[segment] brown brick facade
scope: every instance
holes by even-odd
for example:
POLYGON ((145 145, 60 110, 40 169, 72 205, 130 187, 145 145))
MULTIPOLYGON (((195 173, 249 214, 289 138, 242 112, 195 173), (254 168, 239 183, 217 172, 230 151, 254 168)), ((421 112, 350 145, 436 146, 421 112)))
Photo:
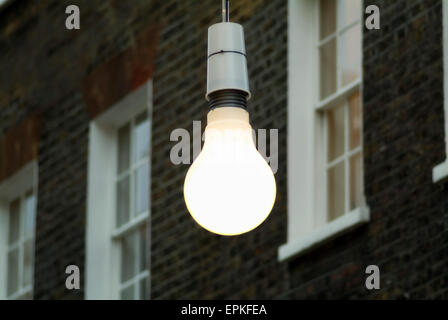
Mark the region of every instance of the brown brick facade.
POLYGON ((136 37, 134 46, 122 51, 94 69, 86 78, 83 82, 83 87, 84 99, 87 105, 90 118, 94 118, 135 89, 151 78, 154 68, 154 62, 156 54, 156 49, 158 37, 158 28, 155 26, 150 26, 136 37))
POLYGON ((0 181, 4 180, 16 172, 20 168, 31 161, 37 159, 38 155, 39 140, 40 134, 40 126, 41 120, 38 115, 31 115, 20 123, 15 127, 10 129, 0 140, 0 181))
POLYGON ((365 299, 448 298, 448 182, 432 183, 432 167, 445 160, 443 98, 442 0, 365 0, 379 6, 381 13, 381 30, 363 31, 364 176, 366 197, 372 219, 369 223, 305 254, 280 263, 277 257, 278 247, 286 242, 287 214, 287 191, 287 127, 294 124, 287 112, 288 74, 287 49, 289 39, 287 33, 288 2, 284 0, 232 0, 231 20, 241 23, 245 29, 250 85, 253 97, 247 105, 254 128, 279 128, 279 157, 276 177, 278 192, 274 209, 267 221, 254 231, 238 237, 220 237, 201 229, 190 217, 184 203, 182 186, 188 166, 172 164, 169 159, 171 131, 176 128, 192 129, 192 120, 204 120, 208 110, 205 100, 207 27, 220 20, 220 1, 167 0, 97 1, 22 0, 13 2, 0 13, 0 180, 10 175, 23 164, 37 156, 39 170, 34 289, 34 299, 84 299, 87 166, 90 121, 149 78, 153 80, 152 146, 151 161, 151 295, 152 299, 280 299, 365 299), (80 291, 65 290, 65 267, 70 264, 80 265, 82 279, 80 291), (65 6, 76 3, 81 8, 81 30, 65 30, 65 6), (369 291, 364 287, 366 265, 377 264, 381 271, 381 290, 369 291))

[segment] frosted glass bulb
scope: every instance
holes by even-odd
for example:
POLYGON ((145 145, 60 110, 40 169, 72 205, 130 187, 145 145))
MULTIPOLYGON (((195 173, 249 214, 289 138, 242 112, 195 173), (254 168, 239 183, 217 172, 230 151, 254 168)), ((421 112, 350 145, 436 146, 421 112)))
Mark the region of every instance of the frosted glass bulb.
POLYGON ((184 196, 187 207, 191 215, 199 225, 212 232, 223 235, 238 235, 249 231, 260 225, 268 216, 273 206, 276 195, 276 185, 273 173, 269 165, 257 150, 252 137, 252 129, 249 123, 249 113, 242 108, 228 107, 220 107, 209 112, 207 116, 207 124, 203 149, 189 169, 186 176, 184 186, 184 196))

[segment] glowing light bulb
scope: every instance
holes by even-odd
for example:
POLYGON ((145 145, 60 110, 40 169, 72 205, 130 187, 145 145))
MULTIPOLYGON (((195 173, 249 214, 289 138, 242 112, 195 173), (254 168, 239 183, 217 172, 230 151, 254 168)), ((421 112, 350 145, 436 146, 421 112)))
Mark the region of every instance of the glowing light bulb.
POLYGON ((203 227, 211 232, 223 235, 238 235, 249 231, 260 225, 268 216, 273 206, 276 195, 276 185, 274 176, 270 167, 255 147, 252 135, 252 129, 249 123, 249 113, 243 109, 236 107, 220 107, 208 112, 204 145, 202 150, 189 169, 185 179, 184 188, 184 196, 187 207, 192 217, 203 227))
POLYGON ((238 235, 249 231, 260 225, 268 216, 273 206, 276 195, 276 184, 272 170, 256 148, 252 136, 252 129, 249 123, 249 115, 246 110, 246 102, 251 96, 249 87, 243 26, 229 21, 229 1, 223 1, 223 22, 210 26, 208 32, 207 75, 207 90, 206 97, 212 110, 208 112, 204 147, 187 172, 184 185, 184 196, 187 207, 192 217, 203 227, 211 232, 223 235, 238 235))

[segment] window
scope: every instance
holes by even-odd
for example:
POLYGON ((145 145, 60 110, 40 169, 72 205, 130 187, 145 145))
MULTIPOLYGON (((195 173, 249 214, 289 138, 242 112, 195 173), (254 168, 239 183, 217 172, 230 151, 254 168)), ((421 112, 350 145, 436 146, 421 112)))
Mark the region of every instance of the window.
MULTIPOLYGON (((448 177, 448 72, 444 71, 444 109, 445 129, 446 159, 443 163, 439 164, 433 168, 433 182, 437 182, 442 180, 448 177)), ((448 11, 448 6, 446 1, 442 1, 443 13, 443 48, 444 70, 447 70, 448 70, 448 11)))
POLYGON ((116 225, 113 235, 114 240, 120 242, 121 254, 120 295, 122 299, 147 299, 146 291, 148 276, 146 253, 146 239, 147 229, 145 221, 148 217, 149 191, 149 123, 147 111, 145 111, 120 128, 118 129, 117 142, 117 161, 118 159, 116 190, 116 225))
POLYGON ((0 291, 0 298, 13 299, 32 299, 32 294, 34 259, 35 220, 36 212, 36 194, 35 175, 37 172, 35 163, 33 162, 22 169, 0 185, 0 195, 1 199, 0 210, 0 239, 3 244, 0 248, 0 280, 4 279, 4 281, 0 281, 1 286, 0 291))
POLYGON ((150 170, 150 139, 151 83, 149 82, 127 96, 91 122, 89 148, 87 233, 87 299, 149 299, 149 291, 148 235, 150 170))
POLYGON ((34 230, 35 216, 35 196, 32 189, 21 196, 10 202, 8 218, 9 222, 8 230, 7 269, 8 278, 7 281, 7 298, 31 298, 32 278, 34 230))
POLYGON ((323 137, 324 143, 326 198, 324 211, 326 212, 326 222, 331 221, 356 208, 362 204, 362 147, 361 138, 362 112, 360 92, 361 74, 361 1, 357 0, 344 1, 322 0, 318 2, 319 21, 317 43, 319 71, 319 93, 316 108, 317 116, 323 118, 325 133, 323 137))
POLYGON ((330 238, 368 220, 368 211, 366 207, 363 193, 362 146, 362 103, 361 99, 362 77, 362 7, 362 0, 289 0, 289 36, 288 55, 289 71, 288 112, 290 124, 288 128, 288 204, 288 242, 279 249, 279 259, 283 260, 293 255, 304 252, 330 238))

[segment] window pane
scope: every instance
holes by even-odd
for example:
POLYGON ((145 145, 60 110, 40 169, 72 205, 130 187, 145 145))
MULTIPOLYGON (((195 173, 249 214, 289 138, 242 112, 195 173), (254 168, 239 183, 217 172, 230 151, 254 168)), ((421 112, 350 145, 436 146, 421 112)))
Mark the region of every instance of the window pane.
POLYGON ((119 129, 118 132, 118 164, 117 169, 118 167, 118 173, 120 173, 129 168, 130 158, 130 128, 129 124, 127 124, 119 129))
POLYGON ((327 147, 328 153, 327 155, 328 159, 328 163, 340 156, 344 153, 345 130, 344 129, 344 114, 345 110, 344 106, 340 106, 326 111, 327 123, 327 147))
POLYGON ((129 182, 129 178, 128 176, 120 180, 117 184, 117 198, 116 196, 117 202, 117 227, 118 227, 129 221, 129 191, 130 193, 129 186, 130 186, 129 182))
POLYGON ((320 61, 320 99, 322 100, 336 91, 336 77, 337 73, 336 64, 336 43, 335 38, 320 47, 320 61))
POLYGON ((147 231, 146 224, 144 227, 140 228, 139 233, 139 237, 140 247, 139 245, 140 253, 140 272, 145 271, 147 268, 147 231))
POLYGON ((147 163, 137 169, 135 182, 136 186, 135 205, 135 211, 136 215, 145 211, 148 210, 149 202, 149 164, 147 163))
POLYGON ((344 214, 345 210, 345 162, 343 161, 328 170, 328 221, 331 221, 340 216, 344 214))
POLYGON ((32 277, 32 273, 33 251, 33 241, 31 240, 27 240, 24 245, 23 258, 23 270, 22 285, 25 287, 31 284, 32 277))
POLYGON ((339 25, 340 23, 339 28, 342 28, 354 22, 361 17, 361 4, 362 0, 339 0, 340 12, 339 25))
POLYGON ((140 280, 140 285, 139 283, 140 289, 140 293, 139 291, 140 297, 138 297, 142 300, 147 300, 149 298, 148 295, 148 291, 147 286, 148 288, 148 283, 147 278, 143 278, 145 279, 140 280))
POLYGON ((136 159, 137 161, 145 157, 149 156, 149 146, 150 126, 148 118, 146 112, 137 117, 135 127, 135 141, 136 159))
POLYGON ((25 237, 27 237, 32 236, 34 232, 35 220, 35 215, 36 205, 35 198, 34 194, 30 193, 28 193, 25 199, 25 216, 24 229, 25 237))
POLYGON ((125 236, 122 240, 121 264, 121 282, 124 282, 134 277, 136 273, 137 246, 137 242, 136 231, 125 236))
POLYGON ((320 39, 323 39, 336 31, 336 0, 321 0, 320 3, 320 39))
POLYGON ((350 158, 350 210, 361 206, 362 202, 362 196, 363 192, 362 187, 362 172, 361 157, 361 153, 358 153, 350 158))
POLYGON ((9 244, 13 244, 14 243, 18 240, 19 236, 19 232, 20 226, 19 227, 20 217, 20 199, 16 199, 10 203, 9 213, 9 244))
POLYGON ((361 140, 361 127, 362 121, 361 106, 360 95, 359 91, 349 97, 350 118, 349 116, 350 134, 350 149, 356 148, 356 147, 360 146, 361 140))
POLYGON ((134 298, 134 285, 132 285, 128 287, 127 288, 122 290, 120 295, 122 300, 133 300, 134 298))
POLYGON ((361 28, 359 24, 341 34, 340 38, 341 52, 341 77, 342 87, 360 78, 361 70, 361 28))
POLYGON ((8 275, 7 273, 8 279, 7 292, 8 296, 14 294, 18 289, 18 272, 19 264, 18 257, 19 259, 18 249, 16 249, 8 253, 8 275))

